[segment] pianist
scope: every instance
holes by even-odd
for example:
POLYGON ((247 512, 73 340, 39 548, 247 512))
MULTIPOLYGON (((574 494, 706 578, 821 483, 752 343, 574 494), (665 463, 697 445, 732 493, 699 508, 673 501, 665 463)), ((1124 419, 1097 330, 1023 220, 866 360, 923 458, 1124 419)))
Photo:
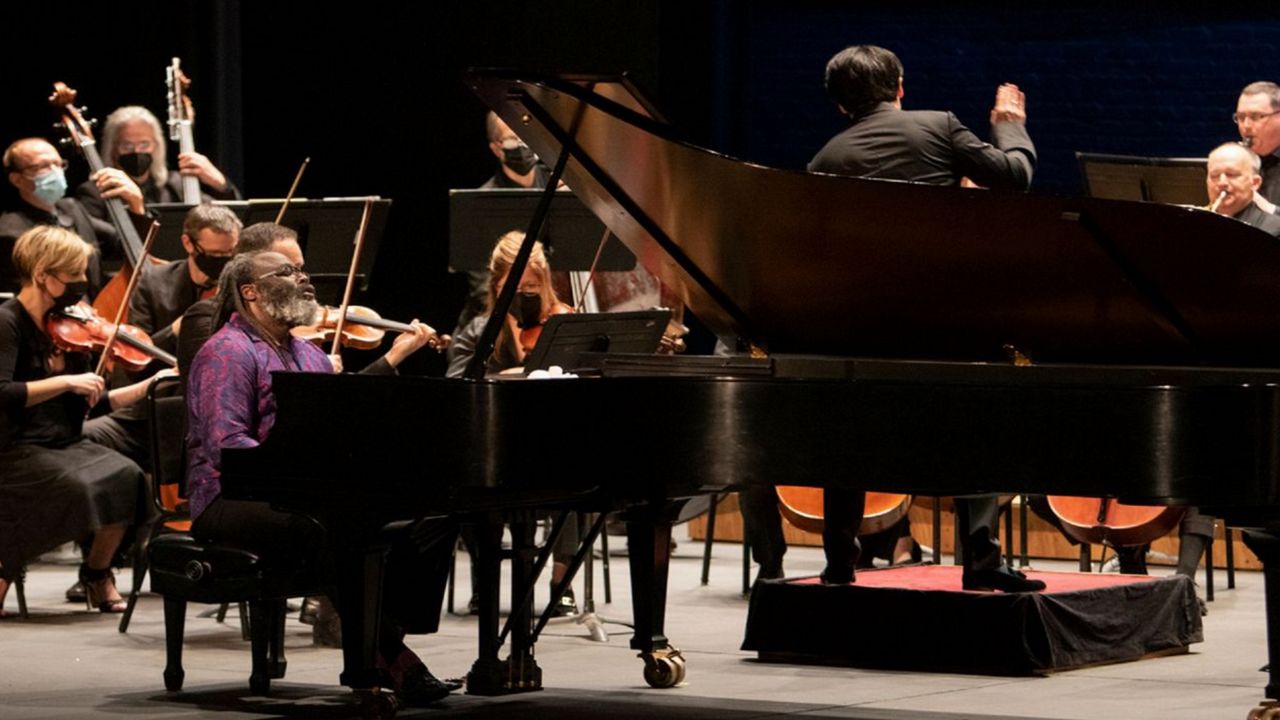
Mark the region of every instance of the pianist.
MULTIPOLYGON (((321 349, 290 336, 290 328, 311 322, 317 309, 308 275, 278 252, 236 255, 223 271, 219 285, 220 303, 213 320, 214 333, 194 357, 187 382, 188 424, 188 484, 194 536, 201 540, 232 543, 258 551, 270 564, 311 567, 322 579, 337 587, 333 571, 342 540, 309 518, 273 509, 264 503, 230 500, 220 497, 221 450, 254 447, 266 440, 276 419, 271 371, 333 372, 331 362, 321 349)), ((385 682, 409 705, 435 702, 458 686, 437 680, 403 641, 405 626, 424 633, 436 630, 456 529, 450 520, 431 520, 417 523, 410 531, 393 541, 386 570, 386 598, 378 633, 379 666, 386 671, 385 682)), ((342 597, 331 597, 341 613, 342 597)))
MULTIPOLYGON (((849 118, 850 126, 830 140, 809 163, 809 171, 920 182, 939 185, 959 185, 963 177, 985 187, 1024 190, 1029 187, 1036 158, 1035 149, 1025 129, 1025 98, 1015 85, 1000 85, 990 117, 994 145, 980 140, 950 112, 902 110, 903 66, 894 53, 876 46, 852 46, 836 54, 826 66, 825 86, 841 113, 849 118)), ((1002 562, 996 531, 998 506, 994 495, 957 500, 956 509, 962 546, 964 588, 1018 592, 1044 589, 1043 582, 1031 580, 1002 562)), ((828 564, 821 575, 825 583, 851 583, 859 551, 856 535, 863 513, 863 491, 827 488, 825 494, 824 548, 828 564)))

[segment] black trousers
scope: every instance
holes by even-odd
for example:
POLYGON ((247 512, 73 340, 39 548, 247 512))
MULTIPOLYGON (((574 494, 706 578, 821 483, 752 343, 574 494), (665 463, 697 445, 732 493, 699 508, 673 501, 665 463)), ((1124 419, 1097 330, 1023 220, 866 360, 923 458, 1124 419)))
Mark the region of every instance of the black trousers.
MULTIPOLYGON (((321 582, 334 588, 329 596, 341 614, 342 598, 336 590, 338 559, 348 549, 349 536, 329 532, 324 525, 305 515, 278 511, 264 503, 230 500, 218 497, 193 521, 192 534, 197 540, 218 542, 257 552, 269 566, 301 567, 315 572, 321 582)), ((457 533, 456 523, 443 517, 418 521, 391 536, 385 571, 380 643, 384 656, 398 655, 402 633, 429 633, 437 630, 457 533)))
MULTIPOLYGON (((960 553, 965 572, 999 569, 1002 561, 998 533, 999 504, 995 494, 955 498, 955 508, 961 542, 960 553)), ((824 493, 824 549, 828 568, 838 575, 853 571, 859 555, 857 531, 861 523, 865 505, 865 492, 860 490, 827 488, 824 493)))

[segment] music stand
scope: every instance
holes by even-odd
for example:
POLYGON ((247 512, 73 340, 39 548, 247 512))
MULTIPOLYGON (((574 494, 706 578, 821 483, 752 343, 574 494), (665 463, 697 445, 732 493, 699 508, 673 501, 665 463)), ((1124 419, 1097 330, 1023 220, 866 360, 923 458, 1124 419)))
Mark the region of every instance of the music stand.
POLYGON ((527 355, 524 366, 525 372, 559 366, 567 370, 577 368, 578 357, 587 352, 656 353, 671 316, 669 308, 617 313, 586 313, 553 315, 547 320, 535 346, 527 355))
MULTIPOLYGON (((511 230, 524 230, 533 215, 543 190, 533 189, 454 189, 450 192, 450 268, 455 271, 486 270, 495 244, 500 237, 511 230)), ((551 265, 557 271, 589 271, 606 228, 604 224, 571 192, 557 192, 550 206, 543 236, 544 247, 551 265)), ((605 246, 596 269, 600 271, 629 271, 635 267, 635 257, 617 238, 611 236, 605 246)))
MULTIPOLYGON (((306 260, 306 269, 322 304, 339 304, 350 267, 355 235, 359 226, 365 198, 334 198, 317 200, 295 199, 290 204, 282 224, 298 232, 298 241, 306 260)), ((178 203, 158 203, 147 206, 162 224, 151 253, 161 259, 171 260, 184 258, 187 254, 181 243, 183 221, 191 206, 178 203)), ((391 203, 391 199, 378 199, 373 203, 363 251, 357 270, 357 290, 366 291, 381 240, 391 203)), ((260 222, 274 222, 283 200, 214 201, 234 211, 245 226, 260 222)))
POLYGON ((1206 204, 1205 176, 1207 160, 1203 158, 1155 158, 1076 152, 1087 196, 1107 199, 1143 201, 1182 205, 1200 206, 1206 204))

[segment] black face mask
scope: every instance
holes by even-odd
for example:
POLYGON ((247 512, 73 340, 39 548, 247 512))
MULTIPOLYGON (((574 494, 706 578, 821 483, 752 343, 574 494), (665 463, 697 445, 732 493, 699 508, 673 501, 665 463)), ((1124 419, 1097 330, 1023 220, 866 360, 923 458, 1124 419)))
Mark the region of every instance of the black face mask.
POLYGON ((513 148, 503 147, 503 164, 518 175, 528 174, 533 168, 537 160, 537 155, 526 145, 521 143, 513 148))
POLYGON ((197 252, 194 257, 194 261, 197 268, 209 278, 206 287, 211 287, 216 285, 224 267, 227 265, 232 258, 231 256, 214 256, 205 253, 197 247, 197 252))
POLYGON ((82 299, 88 293, 88 283, 85 281, 74 281, 72 282, 64 283, 65 287, 64 292, 60 295, 53 298, 55 311, 74 305, 82 299))
POLYGON ((515 318, 519 327, 523 329, 537 326, 541 319, 542 302, 541 295, 537 293, 519 293, 509 309, 509 314, 515 318))
POLYGON ((132 178, 139 178, 149 172, 152 162, 152 155, 149 153, 140 153, 135 152, 120 155, 117 160, 118 166, 132 178))

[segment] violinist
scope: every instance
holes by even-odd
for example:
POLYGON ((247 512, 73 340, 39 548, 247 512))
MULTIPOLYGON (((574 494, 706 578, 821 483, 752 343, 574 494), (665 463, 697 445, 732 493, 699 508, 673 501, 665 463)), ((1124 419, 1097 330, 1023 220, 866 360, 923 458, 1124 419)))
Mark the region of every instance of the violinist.
MULTIPOLYGON (((200 180, 203 201, 240 199, 240 192, 205 155, 197 152, 181 153, 178 157, 178 173, 171 173, 166 163, 166 137, 157 118, 142 106, 125 106, 114 111, 106 118, 101 135, 103 162, 111 169, 119 170, 140 188, 141 198, 146 204, 182 202, 181 176, 194 176, 200 180)), ((76 195, 94 217, 107 218, 100 185, 85 182, 76 189, 76 195)))
POLYGON ((0 599, 24 563, 64 542, 94 535, 79 572, 91 606, 103 612, 123 612, 124 606, 109 565, 129 526, 147 521, 150 506, 143 471, 125 456, 86 440, 81 431, 86 412, 100 413, 139 402, 146 390, 146 382, 107 391, 103 378, 91 372, 89 355, 55 348, 46 329, 46 320, 55 309, 77 302, 85 292, 87 262, 94 249, 67 229, 41 225, 19 236, 12 257, 22 283, 18 295, 0 305, 0 599))
MULTIPOLYGON (((194 536, 205 541, 228 542, 258 551, 267 563, 313 567, 323 580, 338 586, 333 573, 340 548, 334 546, 321 523, 302 516, 276 510, 263 503, 229 500, 219 494, 222 449, 255 447, 267 439, 275 420, 275 403, 272 393, 272 371, 333 372, 324 350, 291 335, 291 329, 311 321, 318 309, 308 275, 279 252, 237 254, 222 273, 213 325, 215 332, 193 358, 186 388, 189 421, 187 478, 194 536)), ((451 519, 422 520, 392 541, 386 572, 387 592, 379 627, 378 651, 386 682, 406 704, 415 705, 437 701, 458 686, 438 680, 403 642, 406 626, 418 632, 435 632, 457 534, 451 519)), ((341 613, 344 599, 332 592, 333 603, 341 613)))
MULTIPOLYGON (((0 262, 0 292, 17 291, 19 284, 16 272, 8 262, 14 242, 23 232, 40 225, 50 225, 72 230, 93 248, 87 268, 90 298, 105 284, 104 261, 110 270, 118 266, 123 256, 117 231, 110 223, 95 217, 76 199, 67 197, 66 163, 52 144, 41 138, 24 138, 14 142, 4 151, 3 164, 9 182, 18 192, 20 203, 12 210, 0 216, 0 249, 5 259, 0 262)), ((108 169, 96 175, 93 180, 100 192, 109 197, 119 197, 124 201, 135 226, 144 232, 151 220, 145 216, 141 190, 121 170, 108 169)))
MULTIPOLYGON (((535 243, 524 273, 519 280, 518 290, 487 365, 488 372, 497 373, 522 367, 526 352, 533 347, 528 342, 529 331, 536 331, 551 315, 573 311, 570 307, 560 302, 552 286, 551 269, 541 243, 535 243)), ((489 286, 485 313, 473 319, 454 339, 448 350, 447 377, 461 377, 474 354, 476 346, 525 237, 523 232, 511 231, 501 237, 493 250, 488 268, 489 286)), ((579 534, 578 522, 568 522, 561 534, 553 556, 552 588, 563 578, 577 549, 579 534)), ((571 588, 556 601, 555 613, 560 616, 577 614, 576 600, 571 588)), ((476 542, 465 526, 462 536, 470 554, 475 558, 476 542)), ((476 566, 472 563, 472 589, 479 587, 476 566)), ((474 614, 479 608, 474 592, 468 608, 474 614)))
MULTIPOLYGON (((226 207, 208 204, 193 206, 184 217, 182 242, 188 257, 157 266, 145 266, 129 306, 129 322, 151 335, 154 345, 172 354, 177 348, 177 334, 183 313, 204 294, 213 292, 222 268, 228 261, 238 240, 241 224, 239 218, 226 207)), ((91 439, 126 455, 146 469, 149 464, 147 419, 139 406, 94 419, 85 426, 85 435, 91 439)))
MULTIPOLYGON (((527 352, 533 348, 530 339, 550 316, 573 311, 570 307, 560 301, 552 285, 551 270, 541 243, 535 243, 526 269, 519 281, 518 289, 488 364, 488 372, 501 372, 522 366, 527 352)), ((525 236, 523 232, 511 231, 500 238, 492 253, 489 265, 488 298, 484 314, 475 318, 457 334, 449 348, 447 377, 461 377, 475 351, 475 347, 525 236)))

